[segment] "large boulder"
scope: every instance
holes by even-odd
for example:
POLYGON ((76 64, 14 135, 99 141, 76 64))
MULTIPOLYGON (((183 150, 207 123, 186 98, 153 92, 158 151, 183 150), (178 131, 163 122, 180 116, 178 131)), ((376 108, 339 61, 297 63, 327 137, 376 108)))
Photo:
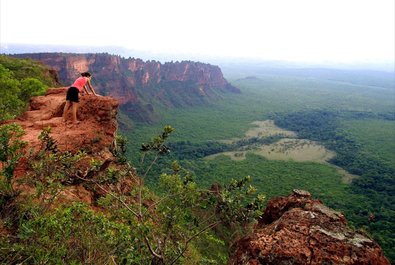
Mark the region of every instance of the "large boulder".
POLYGON ((314 200, 309 193, 305 191, 295 190, 293 194, 287 197, 274 198, 269 202, 261 219, 251 235, 245 237, 235 243, 230 264, 352 264, 359 265, 390 264, 379 245, 365 233, 355 231, 348 226, 345 218, 342 214, 327 207, 318 200, 314 200))

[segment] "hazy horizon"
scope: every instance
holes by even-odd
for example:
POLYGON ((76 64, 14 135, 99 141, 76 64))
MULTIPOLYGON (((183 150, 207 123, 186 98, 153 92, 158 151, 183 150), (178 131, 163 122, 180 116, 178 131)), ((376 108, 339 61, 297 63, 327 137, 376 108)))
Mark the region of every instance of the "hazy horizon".
POLYGON ((145 61, 155 60, 164 63, 172 61, 181 61, 186 60, 199 61, 205 63, 224 65, 240 64, 255 65, 271 67, 293 67, 298 68, 307 67, 318 68, 316 67, 358 70, 373 70, 391 72, 395 72, 394 61, 380 62, 375 61, 343 62, 328 61, 314 62, 298 61, 276 60, 242 57, 210 56, 182 53, 176 53, 172 54, 168 53, 159 53, 154 51, 134 50, 118 46, 79 46, 36 44, 19 44, 14 43, 10 44, 2 44, 1 49, 1 53, 6 54, 37 53, 107 53, 127 58, 132 57, 141 59, 145 61))
POLYGON ((192 58, 219 58, 293 62, 353 64, 358 63, 377 63, 390 65, 394 63, 395 28, 394 23, 394 0, 388 0, 314 0, 242 1, 238 0, 222 1, 192 1, 170 0, 165 2, 157 0, 137 1, 113 1, 109 2, 88 0, 82 2, 77 0, 59 1, 55 5, 48 0, 31 1, 27 0, 1 0, 0 42, 3 53, 5 46, 11 44, 89 47, 94 48, 108 46, 160 55, 173 55, 178 58, 189 54, 192 58))

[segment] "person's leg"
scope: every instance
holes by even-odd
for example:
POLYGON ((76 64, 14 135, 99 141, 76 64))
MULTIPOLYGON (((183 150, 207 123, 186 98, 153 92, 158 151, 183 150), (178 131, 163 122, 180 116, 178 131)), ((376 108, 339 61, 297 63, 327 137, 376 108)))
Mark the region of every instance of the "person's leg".
POLYGON ((72 102, 72 111, 73 123, 76 124, 80 121, 77 120, 77 115, 78 103, 76 102, 72 102))
POLYGON ((64 122, 66 122, 67 114, 71 104, 70 105, 70 101, 67 100, 65 105, 64 108, 62 117, 63 117, 64 122))

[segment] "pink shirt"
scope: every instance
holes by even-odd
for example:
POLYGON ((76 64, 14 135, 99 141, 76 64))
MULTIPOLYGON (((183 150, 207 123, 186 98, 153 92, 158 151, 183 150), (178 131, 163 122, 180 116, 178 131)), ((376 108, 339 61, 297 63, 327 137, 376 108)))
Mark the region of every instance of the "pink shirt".
POLYGON ((83 91, 83 88, 87 82, 88 78, 86 77, 80 77, 75 80, 75 82, 71 85, 74 87, 78 88, 78 89, 80 92, 83 91))

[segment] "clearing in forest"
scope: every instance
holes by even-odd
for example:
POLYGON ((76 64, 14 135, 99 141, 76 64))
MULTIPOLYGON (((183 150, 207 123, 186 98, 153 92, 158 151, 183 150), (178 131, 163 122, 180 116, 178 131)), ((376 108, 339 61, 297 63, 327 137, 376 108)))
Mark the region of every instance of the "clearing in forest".
POLYGON ((335 153, 326 149, 325 147, 316 142, 304 139, 296 139, 297 136, 295 132, 285 130, 276 126, 272 120, 266 120, 264 121, 256 121, 251 124, 257 126, 248 130, 244 139, 259 138, 263 138, 273 136, 278 136, 285 137, 274 143, 270 144, 254 144, 249 146, 245 146, 240 150, 220 153, 208 156, 207 159, 212 159, 219 155, 224 155, 229 156, 232 160, 239 161, 245 159, 246 153, 248 152, 263 156, 268 159, 277 160, 291 160, 303 162, 306 161, 311 161, 323 163, 334 157, 335 153))

